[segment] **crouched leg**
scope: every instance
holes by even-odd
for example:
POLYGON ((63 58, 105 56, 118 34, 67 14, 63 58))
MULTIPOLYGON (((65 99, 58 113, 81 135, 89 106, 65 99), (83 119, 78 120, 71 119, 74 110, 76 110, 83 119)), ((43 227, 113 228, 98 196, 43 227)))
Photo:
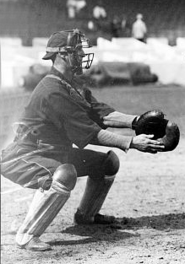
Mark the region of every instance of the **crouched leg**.
POLYGON ((16 236, 16 241, 17 245, 21 248, 25 248, 33 250, 46 250, 51 248, 48 244, 42 242, 38 239, 49 225, 56 216, 65 203, 68 199, 71 191, 75 186, 77 178, 77 174, 74 166, 70 164, 65 164, 58 167, 53 176, 53 180, 50 189, 46 191, 37 190, 34 197, 30 207, 27 215, 23 223, 19 229, 16 236))
POLYGON ((100 178, 98 177, 88 177, 84 194, 82 198, 81 202, 75 215, 75 222, 78 224, 89 224, 97 222, 98 223, 106 224, 110 222, 114 221, 114 217, 106 217, 99 214, 98 214, 115 179, 115 176, 119 169, 119 160, 117 156, 113 151, 109 151, 105 160, 103 164, 102 165, 104 169, 104 176, 100 178))

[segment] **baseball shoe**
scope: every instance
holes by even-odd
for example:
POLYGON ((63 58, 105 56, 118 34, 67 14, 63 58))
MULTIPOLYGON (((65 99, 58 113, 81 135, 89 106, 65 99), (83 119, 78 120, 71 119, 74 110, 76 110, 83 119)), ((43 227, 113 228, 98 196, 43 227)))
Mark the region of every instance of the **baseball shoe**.
POLYGON ((51 249, 50 245, 42 241, 41 241, 39 237, 34 237, 25 245, 19 245, 17 242, 17 246, 22 249, 25 249, 33 251, 44 251, 51 250, 51 249))
POLYGON ((117 223, 116 218, 113 216, 104 215, 100 214, 96 214, 93 219, 88 219, 81 213, 80 212, 78 209, 74 216, 74 220, 75 224, 80 225, 98 224, 103 225, 111 225, 117 223))

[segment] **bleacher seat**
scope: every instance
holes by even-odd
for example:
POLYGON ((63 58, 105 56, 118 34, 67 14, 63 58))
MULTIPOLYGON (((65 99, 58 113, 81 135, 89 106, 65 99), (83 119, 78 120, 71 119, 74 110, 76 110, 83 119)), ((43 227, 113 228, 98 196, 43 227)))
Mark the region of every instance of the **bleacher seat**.
POLYGON ((149 37, 148 39, 147 37, 147 44, 155 44, 156 42, 160 42, 160 43, 168 45, 168 39, 164 37, 160 37, 156 38, 149 37))
POLYGON ((146 44, 140 41, 135 39, 136 38, 129 37, 131 38, 112 38, 112 43, 119 45, 123 50, 126 49, 141 49, 146 48, 146 44))
POLYGON ((19 47, 22 46, 22 42, 21 38, 7 37, 0 37, 0 44, 2 47, 4 46, 8 47, 7 46, 15 47, 19 47))
POLYGON ((177 48, 185 50, 185 38, 179 37, 176 39, 177 48))
POLYGON ((33 38, 32 42, 32 46, 35 47, 39 47, 37 46, 42 47, 46 47, 48 40, 48 38, 33 38))

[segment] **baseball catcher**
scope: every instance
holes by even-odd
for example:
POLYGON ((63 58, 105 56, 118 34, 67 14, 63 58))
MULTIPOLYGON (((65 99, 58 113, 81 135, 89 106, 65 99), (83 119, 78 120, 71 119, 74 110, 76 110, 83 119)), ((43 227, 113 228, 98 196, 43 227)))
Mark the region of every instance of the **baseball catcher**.
POLYGON ((160 138, 154 138, 152 134, 136 132, 136 136, 126 136, 107 130, 110 127, 138 129, 141 120, 138 116, 121 113, 104 103, 100 102, 92 95, 91 91, 76 81, 77 76, 82 74, 84 69, 90 69, 94 54, 84 52, 84 48, 91 48, 89 41, 79 29, 55 32, 49 39, 43 60, 51 60, 52 64, 51 70, 38 84, 32 93, 29 101, 23 112, 15 130, 16 134, 13 142, 3 150, 1 167, 3 176, 25 188, 37 189, 28 212, 16 235, 16 243, 19 248, 30 250, 42 251, 51 249, 50 245, 40 240, 40 237, 67 201, 71 192, 74 188, 78 177, 87 176, 87 182, 83 196, 74 217, 75 225, 111 224, 115 222, 115 217, 102 215, 100 211, 119 169, 119 157, 111 150, 106 153, 91 150, 85 147, 89 144, 111 147, 116 147, 126 152, 131 148, 142 152, 155 153, 166 150, 170 138, 172 125, 168 122, 165 131, 166 135, 160 134, 160 138))

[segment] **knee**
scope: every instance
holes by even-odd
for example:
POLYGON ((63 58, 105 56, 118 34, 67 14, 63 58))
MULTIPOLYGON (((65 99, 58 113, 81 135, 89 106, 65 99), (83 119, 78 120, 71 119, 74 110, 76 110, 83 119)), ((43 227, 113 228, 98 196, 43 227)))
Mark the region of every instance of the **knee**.
POLYGON ((105 175, 111 176, 116 174, 118 172, 120 164, 118 156, 112 151, 110 151, 107 153, 107 157, 104 163, 104 169, 105 175))
POLYGON ((73 190, 76 184, 77 178, 77 173, 75 168, 74 165, 70 164, 65 164, 60 166, 56 169, 56 170, 53 176, 53 180, 54 180, 60 183, 65 186, 68 190, 73 190))

